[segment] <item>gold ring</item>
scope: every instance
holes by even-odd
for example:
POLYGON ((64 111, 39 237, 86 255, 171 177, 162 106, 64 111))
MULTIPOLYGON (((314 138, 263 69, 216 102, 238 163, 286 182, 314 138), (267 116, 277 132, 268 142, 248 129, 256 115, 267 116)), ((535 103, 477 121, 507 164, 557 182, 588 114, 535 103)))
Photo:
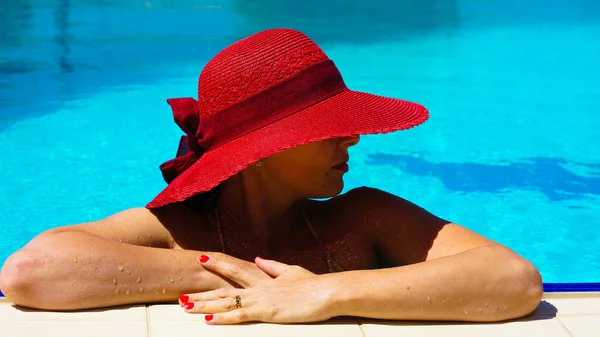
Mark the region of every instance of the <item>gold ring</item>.
POLYGON ((241 298, 238 294, 236 297, 235 295, 234 303, 234 307, 235 309, 239 309, 242 308, 241 299, 241 298))

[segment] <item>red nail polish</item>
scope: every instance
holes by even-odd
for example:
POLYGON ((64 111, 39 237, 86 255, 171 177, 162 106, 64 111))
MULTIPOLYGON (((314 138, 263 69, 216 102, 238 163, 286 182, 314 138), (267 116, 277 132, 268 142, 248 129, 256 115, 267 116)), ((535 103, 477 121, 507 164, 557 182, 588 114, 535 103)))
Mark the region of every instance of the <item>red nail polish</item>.
POLYGON ((185 295, 181 295, 179 299, 181 303, 186 304, 189 302, 189 296, 185 295))
POLYGON ((209 259, 209 257, 205 255, 201 255, 200 259, 199 259, 201 263, 206 263, 209 259))
POLYGON ((185 309, 188 310, 193 309, 194 307, 194 302, 189 302, 185 304, 185 309))
POLYGON ((210 321, 214 318, 212 314, 210 315, 206 315, 205 318, 206 321, 210 321))
POLYGON ((263 260, 265 259, 260 256, 257 256, 259 259, 263 260))

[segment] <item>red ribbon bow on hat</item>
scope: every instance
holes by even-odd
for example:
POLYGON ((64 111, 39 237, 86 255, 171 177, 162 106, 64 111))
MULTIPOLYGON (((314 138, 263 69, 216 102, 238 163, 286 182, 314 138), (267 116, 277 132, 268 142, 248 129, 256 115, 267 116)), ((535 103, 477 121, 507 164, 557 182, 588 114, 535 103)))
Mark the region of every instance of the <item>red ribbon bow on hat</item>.
POLYGON ((163 163, 160 167, 164 180, 169 183, 191 166, 201 157, 205 150, 199 143, 202 138, 202 132, 199 127, 200 125, 200 119, 196 107, 197 101, 192 98, 176 98, 167 100, 173 111, 174 119, 176 123, 187 135, 181 137, 177 153, 176 158, 163 163))

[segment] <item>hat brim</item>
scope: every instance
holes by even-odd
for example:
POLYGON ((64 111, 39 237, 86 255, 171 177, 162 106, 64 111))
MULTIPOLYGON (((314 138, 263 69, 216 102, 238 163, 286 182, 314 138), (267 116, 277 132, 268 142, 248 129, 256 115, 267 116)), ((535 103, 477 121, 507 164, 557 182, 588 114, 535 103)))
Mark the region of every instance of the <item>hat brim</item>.
POLYGON ((175 179, 145 207, 155 208, 184 200, 197 194, 211 190, 225 180, 259 160, 286 149, 326 139, 337 137, 385 133, 412 128, 426 121, 429 116, 427 109, 419 104, 399 99, 384 97, 362 92, 347 90, 287 117, 206 152, 190 167, 175 179))

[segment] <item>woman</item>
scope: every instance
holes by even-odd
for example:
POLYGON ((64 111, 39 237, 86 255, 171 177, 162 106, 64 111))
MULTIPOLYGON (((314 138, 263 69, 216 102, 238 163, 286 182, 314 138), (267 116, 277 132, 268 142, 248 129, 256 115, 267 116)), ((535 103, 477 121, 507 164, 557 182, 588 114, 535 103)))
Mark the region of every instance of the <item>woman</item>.
POLYGON ((43 309, 68 310, 136 303, 179 301, 188 313, 204 313, 208 324, 229 324, 250 321, 281 322, 311 322, 346 315, 388 319, 486 321, 498 321, 527 315, 538 306, 542 292, 541 276, 533 265, 512 251, 457 224, 450 223, 405 200, 377 189, 358 188, 341 195, 349 148, 359 141, 358 135, 396 131, 420 125, 429 117, 426 109, 418 104, 348 90, 333 62, 306 35, 290 29, 273 29, 242 39, 216 55, 201 72, 198 89, 199 101, 189 98, 169 100, 176 122, 185 132, 176 158, 160 166, 168 186, 144 208, 127 210, 100 221, 52 229, 42 233, 6 261, 0 276, 0 287, 9 299, 20 305, 43 309))

